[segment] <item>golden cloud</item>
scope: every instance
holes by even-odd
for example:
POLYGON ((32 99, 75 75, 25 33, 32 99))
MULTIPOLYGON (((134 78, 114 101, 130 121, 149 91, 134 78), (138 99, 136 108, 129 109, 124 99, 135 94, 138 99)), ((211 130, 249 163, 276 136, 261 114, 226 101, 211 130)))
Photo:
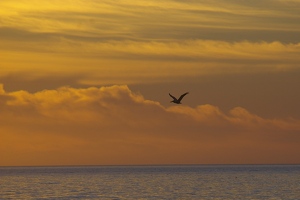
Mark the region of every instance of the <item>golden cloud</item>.
POLYGON ((122 0, 117 2, 88 0, 67 1, 47 0, 42 1, 30 0, 0 1, 1 12, 0 41, 1 66, 0 76, 22 71, 32 74, 48 74, 52 73, 67 74, 74 73, 87 75, 78 82, 87 85, 120 84, 139 83, 143 81, 150 82, 158 82, 162 80, 207 74, 261 72, 281 70, 289 70, 298 68, 299 58, 299 23, 298 15, 300 6, 298 1, 284 1, 278 0, 262 2, 230 1, 221 0, 217 2, 199 1, 156 1, 152 0, 134 1, 122 0))
POLYGON ((5 56, 2 61, 6 68, 1 69, 2 74, 6 74, 15 71, 28 71, 31 75, 38 74, 42 75, 59 72, 61 75, 73 73, 75 75, 79 73, 83 75, 80 83, 89 85, 114 84, 128 84, 142 82, 152 82, 164 80, 169 76, 171 80, 180 77, 219 74, 246 73, 276 72, 281 71, 292 71, 298 69, 300 49, 299 43, 293 44, 286 44, 279 42, 262 42, 254 43, 245 41, 232 43, 223 41, 195 40, 164 42, 113 41, 99 42, 86 42, 74 41, 63 39, 47 45, 39 46, 37 43, 31 46, 31 50, 36 49, 32 52, 21 51, 26 48, 26 43, 22 48, 22 41, 16 46, 6 44, 11 48, 15 48, 15 51, 0 51, 5 56))
POLYGON ((182 105, 164 108, 160 103, 145 99, 142 95, 133 93, 127 86, 114 86, 97 88, 93 87, 82 89, 63 87, 56 90, 46 90, 34 93, 19 91, 6 93, 1 86, 0 93, 0 104, 1 112, 0 116, 1 154, 1 165, 58 164, 132 164, 209 163, 300 163, 295 153, 299 151, 300 133, 300 119, 266 119, 250 113, 245 108, 236 107, 227 114, 212 105, 201 105, 195 108, 182 105), (257 151, 262 154, 256 155, 257 151))

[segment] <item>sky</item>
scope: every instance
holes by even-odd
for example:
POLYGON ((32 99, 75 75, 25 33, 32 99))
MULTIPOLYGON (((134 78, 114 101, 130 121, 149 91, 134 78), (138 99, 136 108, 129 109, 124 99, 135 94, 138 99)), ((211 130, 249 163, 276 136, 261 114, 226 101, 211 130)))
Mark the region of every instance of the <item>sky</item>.
POLYGON ((143 165, 166 164, 300 164, 300 92, 300 0, 165 0, 161 1, 151 0, 42 0, 0 0, 0 166, 81 165, 143 165), (170 103, 171 99, 168 93, 178 97, 185 92, 189 92, 180 105, 170 103))

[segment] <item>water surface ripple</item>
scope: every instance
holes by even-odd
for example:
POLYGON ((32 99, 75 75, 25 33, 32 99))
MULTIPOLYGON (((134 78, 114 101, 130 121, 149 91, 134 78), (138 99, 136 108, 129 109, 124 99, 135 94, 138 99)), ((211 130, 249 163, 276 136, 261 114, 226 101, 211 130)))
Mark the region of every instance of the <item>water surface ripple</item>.
POLYGON ((226 199, 230 200, 234 199, 253 200, 259 199, 268 200, 293 200, 300 199, 300 165, 201 165, 179 166, 99 166, 77 167, 0 167, 0 199, 101 199, 105 200, 112 199, 116 200, 123 199, 200 199, 222 200, 226 199))

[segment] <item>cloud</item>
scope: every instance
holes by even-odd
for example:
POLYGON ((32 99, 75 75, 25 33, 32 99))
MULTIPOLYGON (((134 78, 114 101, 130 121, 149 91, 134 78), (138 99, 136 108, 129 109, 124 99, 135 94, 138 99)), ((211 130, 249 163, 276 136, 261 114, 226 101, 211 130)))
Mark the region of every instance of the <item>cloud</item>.
POLYGON ((193 39, 235 41, 247 40, 256 41, 277 41, 298 43, 299 27, 298 20, 299 6, 299 2, 295 1, 263 1, 265 2, 226 1, 222 0, 216 1, 166 1, 162 2, 154 1, 126 1, 124 0, 116 2, 106 1, 65 1, 65 2, 45 0, 41 2, 33 1, 2 1, 0 5, 4 11, 1 14, 3 26, 20 29, 35 33, 54 33, 61 36, 78 37, 94 39, 94 37, 103 39, 107 38, 134 40, 173 40, 182 39, 182 40, 193 39))
MULTIPOLYGON (((246 72, 251 71, 274 69, 283 68, 289 69, 297 68, 297 64, 299 63, 299 59, 296 55, 300 53, 299 43, 294 43, 287 44, 279 42, 259 42, 255 43, 247 41, 235 42, 230 42, 206 40, 189 40, 157 42, 145 42, 128 40, 122 41, 113 40, 102 42, 87 42, 65 39, 54 40, 50 45, 40 46, 40 43, 35 43, 30 47, 30 51, 21 54, 28 55, 23 59, 38 61, 43 59, 63 65, 67 62, 72 63, 71 58, 77 60, 74 65, 89 63, 92 65, 87 67, 87 72, 92 68, 98 68, 105 67, 101 63, 108 63, 118 71, 123 69, 118 62, 137 62, 128 64, 127 68, 137 70, 142 69, 142 71, 155 68, 154 62, 160 62, 159 67, 168 66, 162 62, 170 62, 179 66, 176 68, 182 68, 182 64, 188 67, 178 71, 178 74, 183 74, 191 68, 193 74, 195 74, 195 70, 201 73, 206 72, 232 71, 236 72, 239 68, 246 72), (135 63, 143 61, 151 62, 152 67, 149 69, 146 62, 145 66, 135 63), (211 70, 213 66, 215 66, 216 70, 211 70), (60 55, 54 60, 51 58, 60 55), (30 58, 30 56, 36 57, 36 59, 30 58)), ((16 51, 25 50, 29 44, 20 42, 14 45, 6 43, 9 49, 16 51)), ((20 55, 18 59, 23 58, 20 55)), ((45 61, 45 65, 49 64, 45 61)), ((64 68, 69 68, 65 65, 64 68)))
POLYGON ((2 56, 0 73, 1 77, 18 72, 42 75, 63 74, 69 77, 71 73, 85 75, 77 81, 79 85, 135 84, 143 82, 152 83, 166 80, 170 81, 205 75, 228 73, 256 73, 298 69, 299 57, 299 27, 298 23, 299 1, 278 1, 250 2, 233 0, 229 1, 178 1, 172 0, 160 2, 156 1, 130 1, 124 0, 116 2, 106 1, 48 1, 12 1, 0 1, 3 12, 0 13, 1 18, 0 37, 1 47, 0 52, 2 56))
POLYGON ((0 103, 1 112, 0 116, 1 146, 1 165, 60 164, 127 164, 216 163, 300 163, 295 153, 299 151, 300 133, 299 119, 265 119, 249 112, 243 108, 237 107, 227 113, 212 105, 201 105, 194 108, 182 105, 178 106, 164 107, 158 102, 147 100, 140 94, 133 93, 128 86, 114 86, 97 88, 93 87, 82 89, 64 87, 54 90, 47 90, 31 93, 25 91, 5 92, 1 86, 0 103), (45 155, 48 159, 43 158, 45 155))
POLYGON ((286 116, 299 116, 298 111, 294 108, 299 96, 294 92, 299 79, 299 1, 291 0, 241 1, 237 0, 197 1, 192 0, 182 1, 172 0, 162 1, 148 0, 137 1, 121 0, 117 2, 92 0, 61 1, 55 0, 34 1, 16 0, 2 0, 1 4, 0 23, 1 60, 0 79, 7 87, 7 91, 0 89, 0 132, 2 140, 0 142, 1 162, 31 164, 61 163, 70 164, 83 163, 87 164, 116 163, 251 163, 297 162, 295 152, 299 151, 299 120, 290 118, 273 119, 278 110, 286 116), (176 90, 189 86, 194 91, 193 106, 166 107, 139 94, 132 92, 126 85, 149 86, 148 97, 162 100, 152 87, 176 90), (270 119, 251 113, 261 109, 261 113, 269 113, 270 119), (198 105, 200 101, 206 103, 213 102, 223 108, 212 105, 198 105), (116 85, 111 87, 89 87, 95 85, 116 85), (211 97, 201 97, 203 91, 211 97), (240 105, 228 112, 222 111, 240 105), (71 85, 67 87, 56 88, 64 85, 71 85))
POLYGON ((188 62, 199 61, 211 63, 216 62, 216 63, 225 61, 230 64, 252 62, 251 64, 256 62, 260 63, 269 63, 271 64, 284 62, 288 64, 298 62, 298 59, 294 56, 300 52, 299 43, 293 44, 286 44, 278 42, 270 42, 272 43, 262 42, 254 43, 246 41, 232 43, 230 42, 203 40, 187 40, 183 41, 161 42, 146 42, 124 41, 112 41, 103 43, 101 42, 86 45, 86 51, 90 51, 91 55, 94 53, 119 58, 138 60, 140 59, 153 60, 178 61, 188 62))

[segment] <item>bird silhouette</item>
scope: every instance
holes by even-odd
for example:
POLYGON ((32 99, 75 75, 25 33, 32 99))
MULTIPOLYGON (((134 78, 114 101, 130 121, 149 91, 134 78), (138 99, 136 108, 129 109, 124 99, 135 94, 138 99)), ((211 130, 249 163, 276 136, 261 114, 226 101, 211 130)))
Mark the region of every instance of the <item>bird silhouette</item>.
POLYGON ((187 93, 182 94, 178 99, 173 96, 169 93, 170 97, 174 98, 173 99, 173 101, 169 101, 177 104, 181 104, 181 101, 185 95, 189 94, 189 92, 185 92, 187 93))

